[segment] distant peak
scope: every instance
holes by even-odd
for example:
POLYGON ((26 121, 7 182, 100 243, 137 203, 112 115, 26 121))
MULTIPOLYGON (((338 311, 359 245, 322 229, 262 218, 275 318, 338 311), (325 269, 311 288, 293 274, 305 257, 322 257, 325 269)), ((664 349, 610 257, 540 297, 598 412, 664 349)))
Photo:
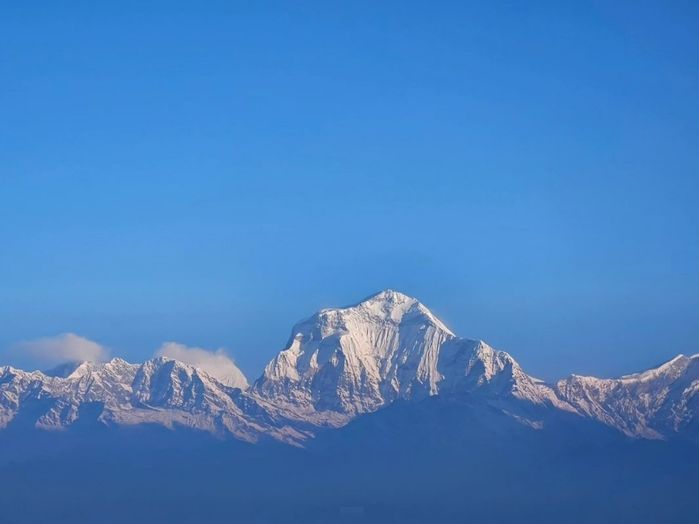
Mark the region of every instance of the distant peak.
POLYGON ((618 380, 629 382, 629 381, 648 380, 657 378, 660 376, 669 376, 681 372, 690 364, 692 357, 688 357, 683 354, 679 354, 671 359, 661 364, 643 371, 631 374, 621 376, 618 380))
POLYGON ((86 364, 86 361, 72 361, 63 363, 47 370, 42 371, 43 374, 50 377, 63 378, 68 378, 80 368, 84 364, 86 364))
POLYGON ((678 364, 682 364, 691 360, 691 357, 688 357, 683 354, 679 354, 671 359, 647 371, 665 370, 670 368, 678 364))
POLYGON ((664 364, 663 365, 672 363, 683 360, 687 358, 691 358, 692 357, 687 357, 683 354, 679 354, 677 355, 668 361, 664 364))
POLYGON ((391 289, 385 289, 374 294, 362 300, 358 305, 367 302, 396 302, 400 303, 411 302, 420 302, 415 298, 407 295, 401 292, 391 289))
POLYGON ((440 329, 452 336, 454 335, 429 309, 416 298, 392 289, 386 289, 367 297, 359 302, 349 306, 337 308, 327 308, 319 311, 317 315, 323 316, 339 314, 341 315, 358 313, 381 320, 390 320, 394 322, 399 322, 407 315, 416 313, 423 316, 440 329))
POLYGON ((115 357, 108 361, 108 364, 129 364, 129 362, 123 359, 118 357, 115 357))
POLYGON ((169 356, 159 355, 148 360, 143 364, 150 364, 154 366, 163 366, 169 363, 174 363, 172 364, 176 366, 189 367, 187 364, 169 356))

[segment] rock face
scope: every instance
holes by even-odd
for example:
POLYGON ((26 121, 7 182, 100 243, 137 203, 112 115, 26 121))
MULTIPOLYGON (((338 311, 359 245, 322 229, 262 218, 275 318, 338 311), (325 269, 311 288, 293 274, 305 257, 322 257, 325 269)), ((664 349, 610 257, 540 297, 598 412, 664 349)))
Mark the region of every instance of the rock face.
POLYGON ((683 435, 698 439, 699 383, 699 356, 680 356, 653 370, 614 379, 572 376, 551 386, 527 374, 509 354, 492 348, 484 342, 458 338, 418 300, 389 289, 349 307, 322 310, 294 326, 288 345, 267 365, 262 376, 248 389, 228 386, 202 370, 164 356, 135 365, 116 358, 108 362, 65 365, 48 372, 27 372, 8 367, 0 368, 0 428, 27 426, 45 430, 62 430, 87 421, 107 426, 157 424, 172 428, 183 427, 252 442, 270 439, 301 446, 319 427, 338 427, 365 413, 377 411, 397 400, 417 402, 431 396, 482 401, 532 428, 540 427, 543 414, 564 412, 599 421, 632 437, 657 439, 683 435))

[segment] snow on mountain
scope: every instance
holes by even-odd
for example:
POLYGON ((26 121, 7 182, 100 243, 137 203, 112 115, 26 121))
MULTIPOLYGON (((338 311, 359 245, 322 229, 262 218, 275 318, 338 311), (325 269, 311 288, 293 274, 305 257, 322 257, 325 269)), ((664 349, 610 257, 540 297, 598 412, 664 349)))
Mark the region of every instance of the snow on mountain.
POLYGON ((208 351, 202 348, 190 347, 174 342, 167 342, 161 346, 156 355, 165 357, 183 362, 206 372, 225 385, 242 389, 247 389, 249 385, 246 377, 231 358, 221 349, 214 351, 208 351))
POLYGON ((342 422, 358 414, 373 411, 397 398, 436 393, 436 385, 440 377, 436 369, 438 351, 442 344, 455 336, 432 313, 415 299, 388 289, 352 307, 322 310, 294 327, 288 346, 267 365, 263 375, 253 386, 254 392, 265 398, 291 406, 305 418, 319 412, 328 412, 328 422, 342 422))
POLYGON ((205 372, 181 362, 159 356, 140 365, 130 364, 120 359, 114 359, 106 363, 82 363, 66 376, 50 376, 38 371, 27 372, 8 367, 0 368, 0 427, 6 427, 22 415, 31 414, 32 425, 38 429, 51 430, 63 430, 71 426, 85 414, 86 408, 96 407, 96 422, 107 425, 157 424, 172 428, 182 427, 205 431, 220 436, 230 435, 243 441, 254 442, 265 439, 274 439, 293 444, 308 438, 308 433, 288 426, 283 419, 277 416, 274 408, 236 388, 226 386, 205 372))
POLYGON ((82 405, 95 402, 103 402, 105 410, 119 410, 127 403, 130 393, 130 385, 135 375, 137 366, 117 358, 107 363, 97 363, 85 362, 74 365, 72 369, 64 366, 66 377, 47 375, 39 371, 27 372, 8 367, 0 368, 0 404, 3 409, 0 419, 0 426, 5 427, 21 409, 28 408, 36 414, 35 427, 42 429, 57 429, 73 423, 79 418, 79 412, 82 405))
POLYGON ((657 439, 664 438, 679 433, 692 426, 696 428, 699 411, 699 354, 689 357, 680 355, 654 369, 613 379, 604 379, 574 375, 555 384, 557 394, 575 407, 578 412, 617 429, 630 436, 657 439))
POLYGON ((211 374, 212 360, 206 359, 207 368, 191 365, 192 360, 201 363, 200 355, 185 347, 190 364, 164 355, 137 365, 116 358, 106 363, 87 362, 63 365, 46 372, 28 372, 0 366, 0 428, 25 424, 44 430, 63 430, 85 420, 105 425, 157 424, 172 428, 185 427, 255 443, 268 438, 296 445, 313 436, 319 427, 339 427, 362 414, 376 411, 398 400, 413 402, 434 396, 483 402, 529 427, 540 428, 545 415, 564 411, 601 422, 635 438, 669 438, 679 434, 699 437, 699 354, 692 357, 679 356, 656 369, 615 379, 573 376, 550 385, 527 374, 509 354, 494 349, 484 342, 458 338, 418 300, 389 289, 348 307, 324 309, 294 326, 287 346, 266 367, 263 374, 250 388, 242 375, 230 374, 233 362, 225 356, 226 374, 211 374), (223 378, 232 378, 237 387, 226 384, 223 378))
POLYGON ((479 340, 453 339, 444 344, 440 350, 438 369, 442 378, 439 384, 439 395, 460 395, 478 393, 487 395, 492 399, 504 401, 512 399, 535 406, 553 407, 567 411, 575 411, 571 406, 557 396, 552 388, 544 382, 525 373, 517 362, 508 353, 494 349, 484 342, 479 340))
POLYGON ((338 425, 360 414, 375 411, 397 399, 419 399, 442 393, 457 394, 477 391, 509 396, 537 404, 550 404, 572 410, 558 399, 551 388, 525 374, 510 355, 493 349, 483 342, 458 338, 418 300, 388 289, 350 307, 322 310, 294 327, 288 346, 268 364, 263 375, 253 386, 254 393, 288 409, 289 413, 305 420, 312 419, 321 424, 338 425))

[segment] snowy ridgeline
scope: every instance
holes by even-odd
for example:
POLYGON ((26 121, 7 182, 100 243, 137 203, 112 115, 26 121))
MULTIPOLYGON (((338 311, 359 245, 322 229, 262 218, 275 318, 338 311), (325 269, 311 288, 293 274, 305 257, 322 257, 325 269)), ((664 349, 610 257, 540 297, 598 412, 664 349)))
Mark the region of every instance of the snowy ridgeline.
POLYGON ((388 289, 352 307, 323 310, 294 326, 288 346, 267 365, 262 376, 247 388, 224 384, 202 370, 163 356, 137 365, 117 358, 105 363, 85 363, 63 366, 50 372, 27 372, 9 367, 0 367, 0 428, 63 430, 79 423, 118 426, 153 424, 202 430, 221 437, 230 436, 248 442, 271 440, 301 446, 321 428, 341 427, 362 414, 378 411, 398 400, 417 402, 434 396, 456 403, 463 401, 484 403, 531 429, 542 429, 551 413, 563 413, 599 422, 632 437, 655 439, 685 437, 695 440, 699 437, 699 355, 677 357, 655 369, 611 380, 574 375, 551 385, 526 374, 510 355, 492 348, 484 342, 458 338, 418 300, 388 289))

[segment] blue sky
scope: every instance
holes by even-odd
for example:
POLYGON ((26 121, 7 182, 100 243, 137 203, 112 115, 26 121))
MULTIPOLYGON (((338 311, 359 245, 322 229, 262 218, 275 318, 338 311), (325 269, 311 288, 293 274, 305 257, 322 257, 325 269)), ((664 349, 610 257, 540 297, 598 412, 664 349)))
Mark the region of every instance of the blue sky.
POLYGON ((253 377, 286 341, 293 323, 321 307, 348 304, 387 286, 417 296, 460 335, 481 338, 512 353, 531 372, 549 379, 572 371, 610 375, 650 366, 680 353, 699 353, 699 38, 696 31, 699 10, 694 2, 547 2, 526 5, 510 2, 297 2, 122 3, 105 6, 73 3, 68 7, 29 2, 1 8, 0 46, 0 361, 22 360, 12 348, 19 342, 70 331, 104 344, 115 354, 136 361, 149 357, 164 340, 229 351, 253 377))

